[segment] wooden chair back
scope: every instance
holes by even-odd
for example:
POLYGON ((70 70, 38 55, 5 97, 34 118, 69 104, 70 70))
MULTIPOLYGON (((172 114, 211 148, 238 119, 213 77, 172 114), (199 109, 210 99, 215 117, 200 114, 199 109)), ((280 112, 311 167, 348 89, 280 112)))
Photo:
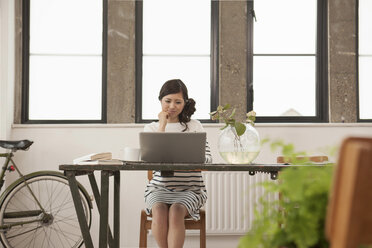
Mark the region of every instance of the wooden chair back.
POLYGON ((150 182, 153 177, 153 172, 154 171, 151 170, 147 171, 148 182, 149 181, 150 182))
POLYGON ((358 247, 362 244, 372 244, 372 138, 356 138, 352 137, 343 141, 342 146, 340 150, 338 163, 335 168, 333 179, 333 188, 331 188, 330 199, 328 205, 326 223, 326 235, 331 244, 331 248, 351 248, 358 247))

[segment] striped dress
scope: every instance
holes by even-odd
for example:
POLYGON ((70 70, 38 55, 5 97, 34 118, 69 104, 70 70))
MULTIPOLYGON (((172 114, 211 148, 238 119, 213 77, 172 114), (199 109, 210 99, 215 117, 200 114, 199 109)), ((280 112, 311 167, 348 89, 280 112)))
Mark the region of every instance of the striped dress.
MULTIPOLYGON (((191 218, 197 220, 200 218, 199 214, 199 210, 205 203, 207 199, 207 194, 202 175, 200 171, 174 171, 173 175, 161 175, 161 171, 153 171, 153 178, 146 187, 144 196, 145 200, 147 214, 150 214, 153 205, 158 202, 169 204, 180 203, 186 207, 191 218)), ((188 129, 184 132, 205 132, 200 122, 196 120, 192 120, 188 123, 188 129)), ((185 127, 179 123, 168 123, 165 130, 167 132, 182 132, 185 127)), ((152 123, 145 125, 144 132, 156 132, 158 129, 158 122, 152 122, 152 123)), ((211 163, 212 159, 209 146, 207 142, 206 147, 206 163, 211 163)))

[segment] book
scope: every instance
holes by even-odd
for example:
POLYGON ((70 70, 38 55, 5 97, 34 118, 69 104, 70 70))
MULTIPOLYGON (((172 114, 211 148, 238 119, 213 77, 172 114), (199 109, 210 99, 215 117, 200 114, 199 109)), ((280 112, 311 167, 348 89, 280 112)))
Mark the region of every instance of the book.
POLYGON ((112 158, 112 153, 110 152, 104 152, 100 153, 94 153, 82 156, 82 157, 77 158, 73 160, 73 164, 76 164, 83 161, 101 160, 111 160, 112 158))
POLYGON ((89 160, 81 161, 75 164, 76 165, 123 165, 123 161, 118 159, 112 159, 108 160, 89 160))

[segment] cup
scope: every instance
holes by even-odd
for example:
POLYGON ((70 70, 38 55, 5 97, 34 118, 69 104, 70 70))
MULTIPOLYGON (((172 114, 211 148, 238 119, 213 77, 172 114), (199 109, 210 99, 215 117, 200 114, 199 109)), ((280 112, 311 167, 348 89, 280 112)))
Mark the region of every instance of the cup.
POLYGON ((140 148, 136 148, 126 147, 124 149, 124 159, 122 160, 129 161, 140 161, 140 154, 141 156, 140 148))

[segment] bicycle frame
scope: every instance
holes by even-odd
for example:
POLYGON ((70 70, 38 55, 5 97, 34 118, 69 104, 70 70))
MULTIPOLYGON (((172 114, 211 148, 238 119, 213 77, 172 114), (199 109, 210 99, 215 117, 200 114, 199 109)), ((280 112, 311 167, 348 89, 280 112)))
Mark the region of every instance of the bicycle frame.
POLYGON ((34 220, 28 221, 23 221, 15 223, 3 225, 0 225, 0 230, 5 230, 10 228, 13 226, 22 225, 34 222, 38 222, 45 218, 48 218, 48 215, 30 188, 25 178, 19 170, 12 158, 14 156, 13 152, 8 152, 10 153, 0 153, 0 157, 5 157, 6 159, 2 167, 0 175, 0 191, 5 181, 5 179, 4 181, 6 171, 8 168, 10 161, 18 173, 20 178, 22 178, 24 184, 26 185, 32 196, 40 208, 39 210, 34 210, 28 211, 5 213, 5 217, 9 218, 13 218, 34 217, 39 216, 41 217, 34 220))
MULTIPOLYGON (((47 213, 38 200, 29 186, 27 180, 36 176, 46 175, 50 176, 54 176, 58 177, 63 178, 67 181, 63 173, 54 171, 39 171, 24 175, 21 173, 12 158, 14 155, 13 151, 6 153, 0 153, 0 157, 4 157, 5 161, 1 169, 0 174, 0 191, 5 181, 5 175, 8 169, 9 165, 12 165, 19 175, 19 178, 10 184, 4 191, 0 196, 0 202, 2 202, 4 198, 15 185, 22 183, 26 185, 36 203, 39 205, 40 209, 35 210, 19 211, 4 213, 4 218, 12 218, 16 219, 19 218, 34 217, 38 217, 33 220, 29 220, 19 221, 8 224, 0 224, 0 232, 8 230, 14 226, 20 226, 31 223, 36 222, 47 222, 51 216, 47 213)), ((86 199, 91 199, 88 193, 84 187, 78 183, 80 189, 86 199)), ((89 208, 92 209, 93 205, 91 201, 88 201, 89 208)))
POLYGON ((0 157, 5 157, 6 159, 6 161, 5 161, 1 170, 0 179, 0 190, 1 190, 5 180, 4 179, 6 170, 7 170, 9 163, 10 162, 12 157, 14 156, 12 152, 10 153, 0 153, 0 157))

